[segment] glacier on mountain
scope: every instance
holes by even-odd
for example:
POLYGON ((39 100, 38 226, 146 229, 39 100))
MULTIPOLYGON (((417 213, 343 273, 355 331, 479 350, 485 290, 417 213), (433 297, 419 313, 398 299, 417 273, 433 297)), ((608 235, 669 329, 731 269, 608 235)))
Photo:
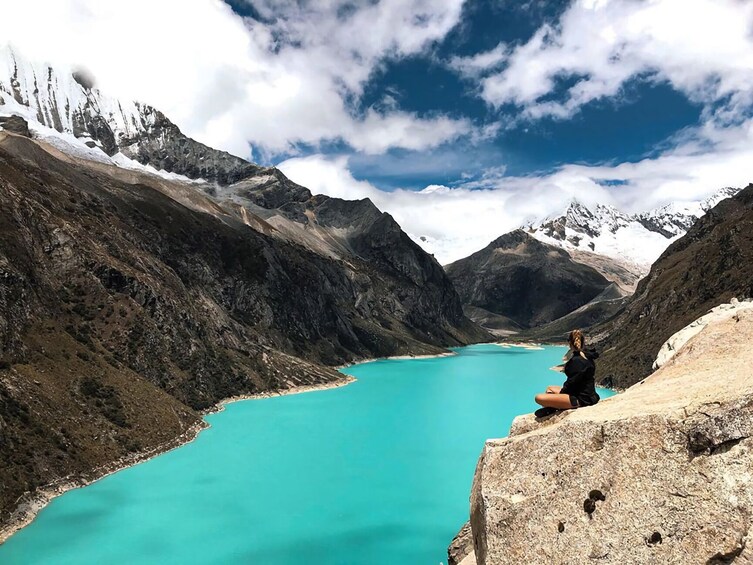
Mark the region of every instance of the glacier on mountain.
POLYGON ((145 131, 155 120, 155 111, 149 107, 135 102, 117 100, 103 95, 79 74, 72 71, 60 72, 45 64, 29 61, 17 55, 11 46, 0 46, 0 95, 3 99, 0 104, 11 110, 23 112, 25 117, 60 133, 66 133, 100 148, 108 155, 112 155, 118 151, 118 141, 127 138, 132 138, 145 131))
POLYGON ((116 157, 115 163, 138 163, 150 171, 164 171, 192 179, 202 179, 222 185, 239 181, 258 171, 259 167, 239 157, 209 147, 184 135, 179 128, 158 110, 147 104, 109 97, 95 87, 92 79, 68 68, 54 68, 46 64, 28 61, 7 45, 0 44, 0 115, 18 115, 44 129, 38 131, 52 144, 63 145, 81 157, 100 160, 104 157, 116 157), (85 146, 95 151, 87 151, 81 147, 85 146))
POLYGON ((572 251, 588 252, 610 257, 630 266, 643 274, 647 273, 651 265, 673 241, 684 235, 694 222, 722 200, 735 195, 740 189, 726 186, 704 200, 698 202, 674 203, 649 211, 630 215, 621 212, 612 206, 598 205, 592 209, 574 199, 563 214, 527 224, 524 229, 541 241, 572 251))

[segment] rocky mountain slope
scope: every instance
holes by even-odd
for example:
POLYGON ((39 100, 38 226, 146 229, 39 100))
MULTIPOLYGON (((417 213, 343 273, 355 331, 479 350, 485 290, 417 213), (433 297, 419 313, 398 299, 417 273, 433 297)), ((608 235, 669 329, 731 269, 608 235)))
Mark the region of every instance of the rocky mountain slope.
POLYGON ((733 197, 722 201, 706 213, 685 235, 670 246, 655 263, 621 314, 596 329, 596 334, 607 335, 600 345, 603 350, 599 363, 598 376, 603 384, 626 388, 650 374, 653 362, 661 346, 670 336, 719 303, 728 301, 733 297, 753 297, 753 184, 733 197))
MULTIPOLYGON (((723 188, 710 197, 698 202, 676 203, 638 214, 626 214, 610 206, 601 205, 591 208, 575 200, 562 215, 532 223, 524 227, 527 232, 544 242, 575 252, 583 252, 608 257, 617 262, 621 267, 639 278, 647 273, 650 266, 673 241, 684 234, 697 220, 720 201, 737 193, 739 188, 723 188)), ((587 256, 582 256, 583 262, 590 264, 587 256)))
POLYGON ((573 261, 567 251, 541 242, 521 230, 516 230, 497 239, 481 250, 466 258, 446 266, 445 270, 457 289, 464 304, 506 317, 522 327, 536 326, 549 322, 569 313, 592 300, 610 285, 609 281, 591 267, 573 261))
POLYGON ((22 136, 0 131, 0 400, 0 425, 5 439, 0 443, 0 521, 6 521, 21 494, 68 475, 84 475, 119 458, 167 443, 197 424, 198 413, 225 397, 310 384, 337 382, 342 376, 328 367, 359 359, 402 353, 431 353, 488 336, 463 316, 459 298, 439 265, 409 240, 389 216, 375 212, 369 223, 348 240, 354 251, 346 260, 326 257, 303 246, 253 229, 211 199, 190 188, 145 174, 78 160, 22 136))
POLYGON ((353 202, 313 195, 272 168, 262 168, 189 139, 152 107, 105 98, 83 78, 26 63, 8 50, 0 55, 0 435, 0 526, 7 524, 11 512, 50 483, 95 477, 122 460, 132 460, 191 436, 200 425, 199 413, 226 397, 308 385, 339 383, 344 379, 333 367, 364 358, 411 353, 439 353, 449 346, 489 339, 489 335, 464 316, 459 298, 439 263, 409 239, 394 220, 367 200, 353 202))
POLYGON ((712 322, 689 342, 667 364, 643 382, 592 407, 563 413, 537 423, 531 414, 515 419, 509 438, 487 441, 480 458, 473 483, 470 505, 471 528, 465 528, 450 548, 451 563, 498 565, 509 563, 698 563, 713 564, 753 562, 753 489, 753 371, 753 311, 749 308, 723 320, 712 322))

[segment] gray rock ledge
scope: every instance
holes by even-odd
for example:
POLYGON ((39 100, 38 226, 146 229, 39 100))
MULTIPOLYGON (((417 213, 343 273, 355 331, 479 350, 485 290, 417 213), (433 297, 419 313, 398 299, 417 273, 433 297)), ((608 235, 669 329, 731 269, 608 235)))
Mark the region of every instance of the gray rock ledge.
MULTIPOLYGON (((455 551, 455 563, 489 565, 512 563, 646 563, 689 564, 753 563, 753 347, 753 311, 746 310, 731 318, 711 322, 680 349, 659 371, 621 394, 592 407, 557 415, 538 423, 530 414, 515 420, 508 438, 487 441, 479 460, 472 488, 470 509, 474 552, 455 551)), ((464 546, 462 535, 453 542, 459 550, 464 546)))

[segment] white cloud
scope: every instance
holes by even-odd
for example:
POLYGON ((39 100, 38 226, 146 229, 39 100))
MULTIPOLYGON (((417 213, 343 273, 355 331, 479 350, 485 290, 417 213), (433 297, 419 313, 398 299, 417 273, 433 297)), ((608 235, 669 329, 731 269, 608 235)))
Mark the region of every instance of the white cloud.
POLYGON ((271 153, 289 150, 293 144, 342 139, 359 151, 376 154, 391 148, 425 149, 469 133, 470 122, 439 115, 423 117, 391 108, 368 110, 360 116, 353 110, 367 80, 385 60, 417 54, 442 38, 458 21, 463 0, 387 0, 357 4, 342 0, 306 2, 259 0, 252 2, 261 14, 269 18, 262 22, 240 18, 221 0, 24 0, 3 6, 0 22, 0 38, 11 43, 27 58, 72 66, 83 65, 95 75, 99 87, 109 94, 142 100, 162 110, 189 134, 206 143, 246 156, 249 142, 271 153))
POLYGON ((381 209, 390 213, 410 236, 445 265, 480 249, 499 236, 528 222, 561 213, 574 197, 587 204, 611 204, 627 212, 645 211, 672 202, 688 202, 705 198, 724 186, 745 186, 753 180, 753 119, 735 128, 721 129, 708 126, 687 134, 681 145, 656 157, 638 162, 597 166, 567 165, 548 175, 518 177, 504 176, 504 169, 490 171, 485 177, 456 187, 430 186, 421 191, 399 190, 385 193, 368 182, 355 179, 349 171, 347 157, 331 158, 319 155, 287 160, 278 167, 294 181, 307 186, 314 192, 347 199, 369 198, 381 209), (605 187, 603 181, 620 181, 620 186, 605 187))
POLYGON ((666 81, 693 100, 708 104, 724 101, 723 118, 738 117, 741 109, 749 106, 753 100, 753 2, 736 0, 579 0, 567 9, 556 26, 545 24, 525 43, 514 47, 503 44, 488 52, 452 61, 451 66, 466 74, 479 77, 479 94, 491 105, 513 103, 521 107, 527 117, 538 118, 543 116, 570 117, 582 106, 594 100, 617 95, 626 82, 637 77, 647 80, 666 81), (561 97, 557 91, 564 78, 577 81, 561 97))
POLYGON ((498 68, 509 58, 511 50, 506 44, 502 43, 488 51, 479 53, 475 55, 466 57, 456 56, 450 60, 449 65, 451 68, 468 77, 472 78, 480 76, 490 69, 498 68))

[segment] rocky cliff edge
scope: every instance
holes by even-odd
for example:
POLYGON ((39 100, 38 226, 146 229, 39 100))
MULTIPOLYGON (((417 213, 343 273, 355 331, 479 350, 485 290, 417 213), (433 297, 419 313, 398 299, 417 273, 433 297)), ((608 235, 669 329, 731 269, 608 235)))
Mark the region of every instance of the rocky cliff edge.
POLYGON ((521 416, 514 422, 509 438, 487 441, 478 463, 471 494, 472 544, 457 538, 451 548, 451 562, 487 564, 526 563, 707 563, 753 563, 753 347, 753 310, 741 309, 734 316, 712 321, 680 349, 676 355, 651 376, 621 394, 592 407, 558 415, 543 422, 535 422, 531 415, 521 416))

